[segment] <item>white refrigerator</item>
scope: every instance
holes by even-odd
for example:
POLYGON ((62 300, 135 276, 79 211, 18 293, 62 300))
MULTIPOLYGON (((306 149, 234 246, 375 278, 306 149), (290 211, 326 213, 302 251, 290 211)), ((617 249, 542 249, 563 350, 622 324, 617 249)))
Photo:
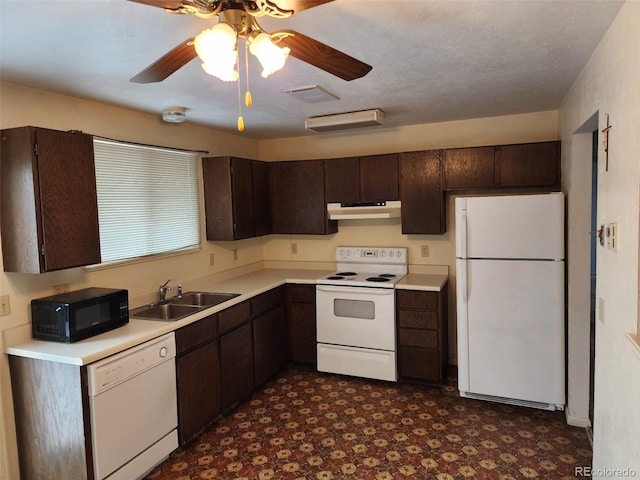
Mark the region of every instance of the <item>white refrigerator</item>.
POLYGON ((564 197, 562 193, 494 196, 486 197, 459 197, 455 199, 458 370, 458 386, 461 396, 552 410, 565 408, 564 245, 564 197))

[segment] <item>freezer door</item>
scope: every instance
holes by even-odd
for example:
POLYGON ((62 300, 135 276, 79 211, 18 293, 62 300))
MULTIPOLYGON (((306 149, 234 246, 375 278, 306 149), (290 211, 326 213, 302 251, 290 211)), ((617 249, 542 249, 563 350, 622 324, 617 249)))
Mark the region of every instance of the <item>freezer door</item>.
POLYGON ((463 258, 564 259, 564 197, 561 192, 545 194, 492 196, 488 197, 456 197, 456 257, 463 258))
POLYGON ((479 394, 560 405, 565 404, 564 349, 564 263, 547 261, 487 260, 458 260, 458 275, 465 278, 458 281, 458 312, 459 390, 479 394))

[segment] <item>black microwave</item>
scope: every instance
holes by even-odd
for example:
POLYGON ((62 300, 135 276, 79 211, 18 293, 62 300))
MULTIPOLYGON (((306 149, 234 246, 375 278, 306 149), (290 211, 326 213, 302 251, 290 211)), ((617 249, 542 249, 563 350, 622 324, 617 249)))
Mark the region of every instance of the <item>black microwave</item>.
POLYGON ((128 290, 91 287, 84 289, 31 300, 32 337, 37 339, 71 343, 111 330, 129 322, 128 295, 128 290))

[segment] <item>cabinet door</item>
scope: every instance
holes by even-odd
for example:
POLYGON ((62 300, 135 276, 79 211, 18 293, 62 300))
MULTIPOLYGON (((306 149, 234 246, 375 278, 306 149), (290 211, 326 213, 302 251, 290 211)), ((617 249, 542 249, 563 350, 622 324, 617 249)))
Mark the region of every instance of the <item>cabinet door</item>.
POLYGON ((350 158, 328 159, 324 161, 325 173, 326 197, 327 203, 347 202, 360 200, 359 169, 359 160, 356 156, 350 158))
POLYGON ((42 227, 45 250, 44 269, 49 271, 78 266, 100 263, 100 252, 97 199, 92 137, 88 135, 41 129, 37 129, 36 133, 38 146, 38 171, 40 190, 40 206, 42 213, 42 227))
POLYGON ((2 233, 2 245, 5 271, 31 273, 40 273, 74 267, 101 263, 95 172, 92 137, 86 134, 65 132, 31 127, 22 127, 2 131, 1 155, 2 233))
POLYGON ((436 150, 401 153, 400 161, 400 196, 402 203, 402 234, 443 234, 446 230, 446 222, 445 203, 440 181, 440 159, 441 151, 436 150))
POLYGON ((386 201, 399 199, 398 159, 398 154, 383 154, 370 156, 360 157, 359 169, 360 183, 360 200, 365 201, 378 201, 382 200, 386 201))
POLYGON ((260 315, 253 319, 254 361, 255 386, 262 384, 272 376, 284 368, 287 360, 286 335, 286 318, 284 305, 260 315))
POLYGON ((176 359, 178 402, 179 437, 180 444, 184 444, 190 441, 215 419, 220 413, 220 377, 217 341, 212 341, 176 359))
POLYGON ((254 229, 251 160, 230 157, 213 157, 202 159, 207 240, 231 240, 252 237, 254 229))
POLYGON ((227 411, 235 405, 250 396, 254 388, 253 355, 253 348, 251 324, 247 323, 220 337, 221 398, 223 411, 227 411))
POLYGON ((270 186, 272 205, 272 221, 273 233, 290 234, 328 234, 337 232, 337 222, 328 220, 326 209, 326 202, 324 192, 324 161, 289 161, 270 163, 270 186))
POLYGON ((269 185, 268 170, 268 163, 260 161, 251 161, 252 171, 253 195, 253 208, 254 236, 259 236, 266 235, 271 233, 271 211, 269 185))
POLYGON ((445 190, 450 190, 470 188, 494 188, 495 167, 494 165, 495 147, 480 147, 478 148, 465 148, 444 150, 443 165, 443 182, 445 190))
POLYGON ((301 285, 289 284, 287 287, 287 333, 288 355, 289 360, 293 362, 315 365, 317 361, 316 311, 315 296, 315 286, 309 285, 301 285))
POLYGON ((560 187, 560 142, 542 142, 536 143, 500 146, 496 148, 496 186, 501 187, 560 187))
POLYGON ((234 238, 237 239, 249 238, 254 236, 253 188, 252 175, 252 160, 231 157, 232 177, 232 187, 234 230, 234 238))

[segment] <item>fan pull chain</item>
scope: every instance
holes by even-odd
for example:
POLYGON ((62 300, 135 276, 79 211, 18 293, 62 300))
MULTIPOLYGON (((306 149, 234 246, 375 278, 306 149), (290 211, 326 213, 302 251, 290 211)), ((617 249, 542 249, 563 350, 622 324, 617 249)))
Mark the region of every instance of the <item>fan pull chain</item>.
MULTIPOLYGON (((237 128, 239 132, 244 132, 244 121, 242 115, 241 87, 240 82, 240 75, 237 76, 238 98, 238 113, 237 128)), ((237 60, 236 67, 239 73, 239 57, 237 60)))
POLYGON ((252 97, 250 92, 249 83, 249 71, 248 48, 248 42, 249 41, 245 40, 245 69, 246 83, 245 104, 249 109, 252 105, 252 97))

